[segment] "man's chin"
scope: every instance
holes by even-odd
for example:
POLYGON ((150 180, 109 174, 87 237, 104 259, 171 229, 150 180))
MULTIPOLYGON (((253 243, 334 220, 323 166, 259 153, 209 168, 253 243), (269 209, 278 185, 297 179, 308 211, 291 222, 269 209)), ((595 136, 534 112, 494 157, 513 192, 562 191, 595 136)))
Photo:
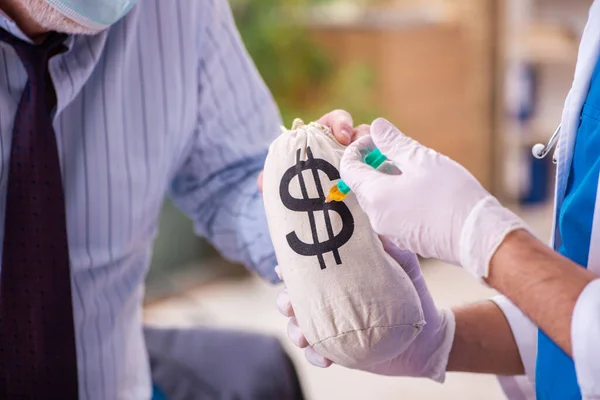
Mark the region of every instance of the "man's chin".
POLYGON ((93 29, 82 25, 70 19, 66 16, 60 15, 50 21, 39 21, 40 25, 45 29, 49 31, 53 31, 68 34, 93 35, 100 33, 103 29, 93 29))
POLYGON ((90 35, 95 35, 103 31, 102 29, 98 30, 99 29, 92 29, 76 24, 75 25, 65 26, 58 26, 54 28, 47 28, 53 31, 67 34, 90 35))

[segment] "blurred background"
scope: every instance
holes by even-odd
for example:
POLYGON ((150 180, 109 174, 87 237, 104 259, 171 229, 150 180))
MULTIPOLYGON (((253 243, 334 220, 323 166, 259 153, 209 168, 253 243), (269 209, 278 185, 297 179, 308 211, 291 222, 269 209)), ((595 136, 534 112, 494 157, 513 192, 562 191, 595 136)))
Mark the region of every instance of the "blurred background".
MULTIPOLYGON (((563 102, 572 81, 578 44, 592 0, 230 0, 244 42, 280 107, 286 127, 298 116, 308 122, 331 110, 341 108, 350 111, 358 125, 384 115, 412 137, 462 163, 496 196, 520 213, 543 240, 549 239, 552 214, 551 202, 554 168, 551 157, 538 161, 531 156, 531 145, 546 142, 560 121, 563 102)), ((494 377, 452 373, 444 386, 422 380, 378 377, 337 368, 321 370, 308 366, 301 353, 285 340, 286 321, 275 310, 274 300, 279 290, 248 274, 242 266, 225 263, 208 244, 194 236, 191 223, 167 200, 162 217, 151 270, 148 279, 146 322, 161 325, 186 325, 207 324, 265 332, 280 336, 296 363, 309 399, 504 399, 494 377)), ((447 307, 488 298, 496 293, 474 281, 459 268, 424 260, 423 269, 438 306, 447 307)))

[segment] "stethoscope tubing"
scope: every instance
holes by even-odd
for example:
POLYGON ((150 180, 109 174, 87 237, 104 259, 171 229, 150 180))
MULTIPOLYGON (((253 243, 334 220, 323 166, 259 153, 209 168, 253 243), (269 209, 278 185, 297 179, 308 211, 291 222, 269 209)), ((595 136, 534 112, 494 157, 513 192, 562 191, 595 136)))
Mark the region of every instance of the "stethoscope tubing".
MULTIPOLYGON (((534 157, 538 159, 542 159, 546 157, 549 153, 556 145, 558 141, 560 135, 561 129, 561 125, 559 125, 554 132, 545 146, 543 143, 535 144, 532 148, 532 153, 534 157)), ((553 156, 553 162, 556 163, 557 161, 556 156, 553 156)))

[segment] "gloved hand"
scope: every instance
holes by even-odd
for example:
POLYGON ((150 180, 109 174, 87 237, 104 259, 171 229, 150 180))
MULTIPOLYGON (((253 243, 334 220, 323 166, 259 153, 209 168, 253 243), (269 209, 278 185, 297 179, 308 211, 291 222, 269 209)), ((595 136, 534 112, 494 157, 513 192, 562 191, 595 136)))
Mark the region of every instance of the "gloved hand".
MULTIPOLYGON (((427 377, 439 382, 444 382, 446 368, 454 337, 455 327, 454 314, 449 310, 437 310, 421 273, 417 257, 412 253, 401 250, 387 239, 382 238, 382 242, 386 251, 399 263, 413 282, 420 299, 426 323, 423 329, 408 348, 399 356, 384 363, 372 366, 365 366, 362 370, 382 375, 414 377, 427 377)), ((290 318, 288 325, 288 334, 291 340, 298 346, 305 349, 306 357, 311 364, 321 367, 329 367, 332 363, 317 353, 308 343, 301 331, 293 315, 293 310, 287 290, 285 288, 280 294, 277 300, 277 307, 283 315, 290 318)), ((363 296, 369 296, 365 292, 363 296)), ((281 277, 285 282, 285 277, 281 277)))
POLYGON ((506 236, 512 231, 526 227, 525 223, 491 196, 467 170, 447 157, 423 146, 414 140, 406 136, 385 119, 376 119, 371 126, 371 136, 362 138, 348 147, 341 161, 341 177, 357 197, 359 204, 369 217, 373 229, 379 234, 391 238, 399 247, 429 258, 435 258, 464 267, 477 278, 488 277, 490 259, 506 236), (377 146, 400 170, 400 174, 388 174, 374 169, 363 162, 364 155, 377 146))

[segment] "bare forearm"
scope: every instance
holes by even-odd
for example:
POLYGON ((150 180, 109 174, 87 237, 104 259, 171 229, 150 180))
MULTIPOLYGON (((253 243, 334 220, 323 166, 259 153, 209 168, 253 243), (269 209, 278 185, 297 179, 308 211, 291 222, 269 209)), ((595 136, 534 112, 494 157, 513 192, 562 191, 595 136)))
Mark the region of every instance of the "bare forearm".
POLYGON ((489 373, 501 375, 515 375, 524 373, 522 362, 510 326, 503 313, 493 301, 487 301, 454 309, 456 324, 455 336, 447 367, 447 371, 464 372, 489 373))
POLYGON ((580 294, 587 284, 598 277, 543 244, 526 231, 516 231, 508 236, 492 258, 487 282, 507 297, 568 354, 571 355, 571 321, 574 308, 580 294))

